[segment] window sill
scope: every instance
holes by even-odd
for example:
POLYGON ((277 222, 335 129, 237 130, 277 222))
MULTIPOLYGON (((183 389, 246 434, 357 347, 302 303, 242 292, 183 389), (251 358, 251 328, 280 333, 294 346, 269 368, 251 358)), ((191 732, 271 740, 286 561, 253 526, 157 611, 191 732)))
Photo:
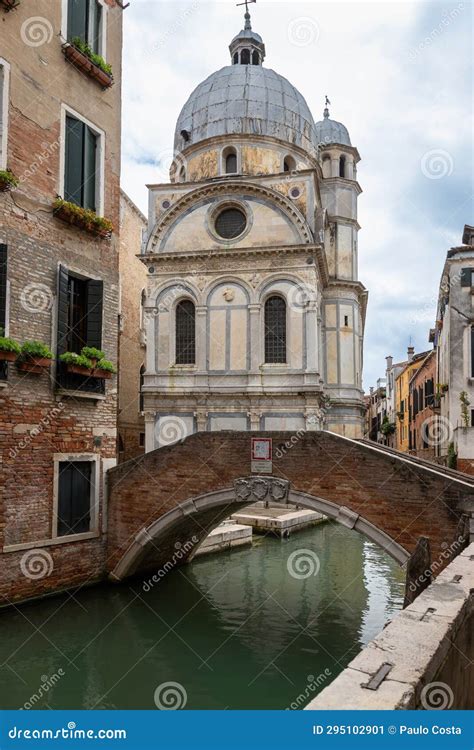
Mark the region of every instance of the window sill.
POLYGON ((90 540, 93 539, 98 539, 100 535, 98 531, 84 533, 62 537, 57 537, 52 539, 4 546, 2 552, 5 553, 11 553, 23 551, 31 549, 41 548, 70 543, 90 540))
POLYGON ((107 89, 113 85, 113 77, 104 71, 94 63, 82 52, 72 44, 66 42, 62 48, 66 59, 75 67, 82 72, 96 81, 103 89, 107 89))
POLYGON ((83 399, 97 401, 106 401, 107 395, 90 392, 74 390, 70 390, 61 388, 56 390, 56 394, 60 396, 66 397, 83 399))

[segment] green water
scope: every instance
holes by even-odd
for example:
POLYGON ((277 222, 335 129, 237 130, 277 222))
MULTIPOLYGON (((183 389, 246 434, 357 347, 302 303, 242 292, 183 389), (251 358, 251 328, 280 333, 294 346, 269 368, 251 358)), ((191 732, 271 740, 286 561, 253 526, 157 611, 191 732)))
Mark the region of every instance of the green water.
POLYGON ((328 684, 402 605, 403 572, 382 550, 355 532, 327 522, 283 540, 259 537, 253 547, 202 558, 168 576, 146 594, 140 580, 117 587, 99 587, 0 613, 0 704, 2 708, 28 707, 62 709, 156 709, 155 701, 186 702, 187 709, 278 709, 302 706, 328 684), (288 571, 297 550, 309 550, 312 561, 319 560, 310 568, 296 567, 297 579, 288 571), (167 690, 160 685, 178 683, 167 690))

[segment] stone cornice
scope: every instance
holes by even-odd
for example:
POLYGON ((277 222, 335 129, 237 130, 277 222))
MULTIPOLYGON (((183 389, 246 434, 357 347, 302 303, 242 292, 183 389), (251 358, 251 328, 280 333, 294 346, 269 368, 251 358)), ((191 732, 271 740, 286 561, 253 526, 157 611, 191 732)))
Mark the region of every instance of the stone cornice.
POLYGON ((356 292, 361 306, 361 313, 364 325, 366 317, 368 298, 368 291, 364 285, 361 282, 341 279, 338 279, 331 277, 325 291, 329 292, 333 289, 347 289, 356 292))
POLYGON ((156 252, 156 248, 165 232, 183 212, 193 205, 204 199, 223 198, 235 195, 241 198, 243 193, 253 195, 257 198, 264 198, 277 206, 298 229, 301 239, 308 245, 313 243, 313 234, 305 218, 294 202, 280 193, 266 186, 256 184, 252 182, 236 180, 231 181, 208 183, 185 194, 165 212, 153 229, 148 240, 146 254, 156 252))
POLYGON ((362 188, 357 180, 353 180, 340 177, 327 177, 322 180, 321 187, 324 188, 325 186, 329 187, 336 186, 339 188, 343 187, 352 188, 356 190, 358 196, 363 192, 362 188))

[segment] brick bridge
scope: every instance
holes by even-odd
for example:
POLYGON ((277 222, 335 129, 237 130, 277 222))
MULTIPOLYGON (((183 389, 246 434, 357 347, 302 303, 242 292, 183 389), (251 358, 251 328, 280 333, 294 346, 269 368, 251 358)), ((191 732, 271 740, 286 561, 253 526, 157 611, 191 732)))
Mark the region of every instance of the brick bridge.
POLYGON ((449 562, 449 550, 454 557, 461 549, 459 537, 469 538, 469 520, 474 514, 474 478, 362 441, 351 440, 328 432, 289 433, 283 432, 262 434, 273 439, 274 456, 272 476, 251 476, 250 439, 261 434, 242 432, 197 433, 174 445, 162 448, 109 471, 108 540, 107 571, 114 581, 149 571, 169 570, 187 559, 212 529, 236 511, 258 500, 287 501, 320 512, 375 541, 414 576, 430 564, 430 557, 441 562, 440 569, 449 562))

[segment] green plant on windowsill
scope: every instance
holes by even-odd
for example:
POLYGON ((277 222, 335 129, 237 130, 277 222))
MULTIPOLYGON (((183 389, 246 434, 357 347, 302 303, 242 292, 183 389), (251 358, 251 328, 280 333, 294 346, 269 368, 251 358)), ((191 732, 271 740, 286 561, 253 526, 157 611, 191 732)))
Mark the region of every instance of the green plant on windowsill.
POLYGON ((111 65, 105 61, 101 55, 94 53, 89 44, 79 37, 74 37, 71 41, 72 44, 89 59, 92 63, 98 67, 104 72, 111 77, 113 77, 111 65))
POLYGON ((96 366, 96 370, 98 370, 114 374, 116 373, 116 368, 114 364, 110 361, 105 359, 100 359, 102 360, 99 360, 96 366))
POLYGON ((14 340, 8 337, 4 337, 4 330, 0 327, 0 361, 8 361, 12 362, 16 360, 20 353, 21 349, 20 345, 14 340))
POLYGON ((49 348, 41 342, 33 340, 24 342, 21 347, 21 351, 17 363, 17 367, 24 372, 39 374, 45 369, 50 367, 53 354, 49 348))
POLYGON ((470 403, 468 395, 465 391, 462 391, 459 396, 461 407, 461 416, 464 428, 468 428, 471 422, 470 417, 469 409, 470 403))
POLYGON ((0 192, 9 190, 18 186, 19 185, 19 181, 11 171, 7 169, 8 170, 0 170, 0 192))
POLYGON ((456 470, 457 468, 457 454, 455 448, 454 442, 451 442, 448 447, 447 460, 447 464, 448 468, 456 470))
POLYGON ((100 350, 90 347, 84 347, 80 355, 72 352, 66 352, 59 357, 60 361, 65 364, 69 372, 86 376, 105 379, 110 379, 111 375, 115 373, 116 369, 113 363, 105 359, 104 353, 100 350), (99 357, 95 355, 102 355, 99 357))
POLYGON ((99 216, 92 210, 83 208, 74 203, 65 200, 58 196, 53 204, 53 213, 64 221, 70 224, 84 229, 98 236, 105 237, 110 237, 113 230, 113 225, 110 220, 99 216))
POLYGON ((385 416, 382 423, 381 428, 380 428, 383 435, 387 437, 394 434, 396 430, 396 426, 395 424, 390 422, 388 418, 388 416, 385 416))
POLYGON ((100 360, 105 359, 105 353, 101 350, 94 347, 83 347, 80 354, 96 363, 100 360))
POLYGON ((89 370, 93 370, 93 363, 89 358, 82 354, 80 355, 76 353, 71 352, 67 352, 59 356, 60 361, 67 365, 71 365, 89 370))

